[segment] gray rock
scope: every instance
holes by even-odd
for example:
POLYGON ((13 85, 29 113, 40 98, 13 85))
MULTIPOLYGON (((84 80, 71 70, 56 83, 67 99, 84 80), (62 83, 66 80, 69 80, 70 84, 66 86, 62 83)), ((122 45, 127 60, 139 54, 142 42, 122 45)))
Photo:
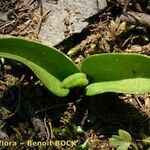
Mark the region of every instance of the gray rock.
POLYGON ((0 20, 4 21, 8 21, 7 14, 8 16, 8 12, 5 13, 1 12, 0 13, 0 20))
POLYGON ((58 44, 69 37, 76 33, 80 33, 82 30, 86 28, 89 23, 88 23, 87 19, 98 13, 102 10, 107 6, 107 4, 106 0, 59 0, 47 0, 43 1, 43 6, 46 7, 47 10, 51 10, 51 11, 46 21, 42 26, 39 35, 39 39, 44 43, 53 46, 58 44))
POLYGON ((9 137, 5 132, 1 131, 0 132, 0 140, 4 140, 9 141, 9 137))
POLYGON ((107 5, 107 1, 105 0, 97 0, 98 4, 98 6, 99 10, 103 10, 107 5))

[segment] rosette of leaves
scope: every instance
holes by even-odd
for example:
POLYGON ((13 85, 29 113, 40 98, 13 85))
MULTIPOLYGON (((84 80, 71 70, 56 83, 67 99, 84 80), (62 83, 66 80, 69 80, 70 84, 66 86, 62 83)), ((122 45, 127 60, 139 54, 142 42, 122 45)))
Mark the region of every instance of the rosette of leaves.
POLYGON ((53 93, 58 96, 62 97, 67 96, 71 88, 79 86, 86 86, 86 95, 90 96, 107 92, 127 93, 138 94, 146 93, 150 93, 150 57, 144 55, 136 54, 121 54, 117 53, 109 54, 99 54, 91 56, 87 58, 81 63, 81 68, 77 67, 73 61, 67 56, 55 48, 44 45, 38 42, 33 41, 20 38, 8 37, 0 37, 0 57, 2 57, 16 60, 21 62, 30 68, 47 88, 53 93), (88 85, 86 84, 91 83, 88 85))
POLYGON ((132 143, 132 139, 131 135, 127 132, 123 130, 118 130, 118 135, 113 135, 112 138, 109 139, 109 143, 114 147, 118 149, 116 150, 128 150, 128 149, 132 143))

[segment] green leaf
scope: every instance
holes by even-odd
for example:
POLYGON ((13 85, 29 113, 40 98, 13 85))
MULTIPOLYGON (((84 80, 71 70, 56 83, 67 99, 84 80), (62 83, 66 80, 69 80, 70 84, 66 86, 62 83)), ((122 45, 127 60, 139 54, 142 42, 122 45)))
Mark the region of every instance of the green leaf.
POLYGON ((129 147, 131 143, 125 142, 127 143, 124 143, 117 148, 117 150, 128 150, 129 147))
POLYGON ((146 145, 150 145, 150 137, 147 138, 142 140, 142 142, 146 145))
POLYGON ((91 56, 87 58, 82 62, 81 67, 81 71, 91 78, 91 84, 86 87, 86 96, 90 96, 107 92, 126 93, 138 93, 140 94, 145 93, 149 93, 150 91, 150 57, 138 54, 124 54, 115 53, 111 54, 99 54, 91 56))
POLYGON ((70 58, 66 56, 66 55, 54 48, 43 45, 40 43, 33 41, 26 40, 21 38, 7 37, 3 37, 1 38, 0 39, 0 57, 2 57, 16 60, 21 62, 30 68, 43 83, 50 91, 58 96, 62 96, 61 97, 65 96, 69 93, 69 89, 68 89, 61 87, 61 82, 67 77, 75 73, 81 72, 80 71, 70 58))
POLYGON ((123 130, 118 130, 118 135, 113 135, 112 138, 109 139, 109 143, 114 147, 118 149, 116 150, 128 150, 129 147, 132 142, 132 138, 130 134, 127 132, 123 130))
POLYGON ((89 96, 90 96, 103 93, 108 92, 124 93, 139 94, 149 93, 150 91, 150 79, 135 78, 137 79, 126 79, 118 81, 101 82, 96 83, 88 85, 86 88, 86 95, 89 96))
POLYGON ((74 74, 69 76, 62 81, 62 87, 69 88, 71 88, 79 86, 84 86, 88 84, 89 83, 86 77, 86 74, 82 73, 76 73, 74 74))
POLYGON ((76 126, 75 128, 75 132, 78 133, 84 133, 84 132, 81 126, 76 126))
POLYGON ((118 138, 109 138, 109 141, 110 145, 114 146, 112 147, 117 147, 123 144, 124 142, 122 139, 118 138))
POLYGON ((132 138, 130 134, 126 131, 119 129, 118 134, 120 138, 128 142, 132 142, 132 138))

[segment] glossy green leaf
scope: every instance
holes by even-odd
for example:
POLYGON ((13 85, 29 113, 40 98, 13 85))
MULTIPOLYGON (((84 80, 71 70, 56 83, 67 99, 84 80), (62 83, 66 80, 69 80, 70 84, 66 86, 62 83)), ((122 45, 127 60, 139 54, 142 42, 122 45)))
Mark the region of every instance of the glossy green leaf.
POLYGON ((2 57, 16 60, 21 62, 30 68, 43 83, 50 91, 58 96, 62 97, 67 95, 70 89, 64 88, 61 86, 61 82, 67 77, 75 73, 81 72, 80 71, 70 58, 66 56, 66 55, 54 48, 43 45, 40 43, 23 39, 21 38, 7 37, 3 37, 1 38, 0 39, 0 57, 2 57))
POLYGON ((150 57, 138 54, 122 54, 114 53, 112 54, 99 54, 91 56, 83 61, 81 67, 81 71, 91 78, 91 84, 86 87, 86 96, 90 96, 107 92, 128 93, 142 93, 149 93, 150 91, 150 57))

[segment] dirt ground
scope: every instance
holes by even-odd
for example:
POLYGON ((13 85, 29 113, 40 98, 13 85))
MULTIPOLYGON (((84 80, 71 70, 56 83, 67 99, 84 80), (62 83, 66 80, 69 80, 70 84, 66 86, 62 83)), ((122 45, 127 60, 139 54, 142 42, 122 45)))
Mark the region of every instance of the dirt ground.
MULTIPOLYGON (((17 150, 37 150, 35 149, 44 150, 74 150, 78 146, 88 141, 89 147, 90 150, 111 150, 113 149, 108 140, 112 135, 117 134, 118 129, 123 129, 129 132, 132 136, 136 145, 139 150, 148 150, 148 146, 143 144, 141 140, 146 137, 150 137, 150 94, 139 95, 107 93, 90 97, 85 96, 82 88, 80 89, 73 89, 69 95, 64 98, 60 98, 53 95, 45 88, 43 86, 29 68, 18 62, 5 59, 4 66, 0 73, 0 140, 0 149, 17 150), (57 141, 59 142, 63 140, 66 141, 72 141, 72 145, 61 146, 55 143, 48 146, 41 147, 39 146, 30 146, 25 143, 28 141, 57 141), (14 141, 18 142, 17 146, 3 146, 1 139, 2 140, 14 141), (81 131, 76 131, 80 129, 81 131)), ((90 24, 82 33, 69 38, 55 47, 69 55, 79 66, 82 60, 86 57, 98 53, 112 53, 116 52, 121 53, 140 53, 150 56, 150 27, 146 25, 140 26, 129 21, 125 22, 121 20, 120 16, 127 11, 132 11, 149 15, 148 3, 143 0, 131 1, 130 5, 126 6, 125 0, 113 0, 108 3, 108 7, 101 13, 95 16, 89 20, 90 24)), ((40 27, 46 18, 42 16, 43 12, 42 5, 38 6, 38 2, 33 0, 28 3, 24 1, 20 1, 0 0, 0 11, 6 13, 9 21, 0 21, 0 33, 16 36, 21 36, 32 39, 38 40, 38 34, 40 30, 40 27)), ((131 146, 131 150, 136 149, 131 146)))

